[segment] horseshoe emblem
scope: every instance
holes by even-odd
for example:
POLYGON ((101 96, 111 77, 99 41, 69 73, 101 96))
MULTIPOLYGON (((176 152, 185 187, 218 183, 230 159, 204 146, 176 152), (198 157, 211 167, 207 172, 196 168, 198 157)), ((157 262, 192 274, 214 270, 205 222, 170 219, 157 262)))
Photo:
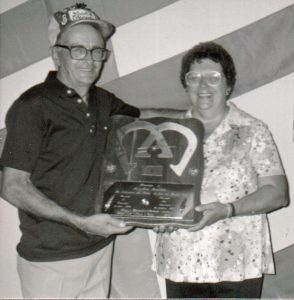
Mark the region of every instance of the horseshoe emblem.
POLYGON ((147 151, 155 141, 158 147, 162 152, 157 156, 160 158, 173 158, 173 154, 162 133, 162 132, 167 131, 175 131, 185 136, 187 142, 187 146, 181 159, 178 164, 170 164, 169 166, 177 176, 181 176, 194 153, 196 149, 198 144, 196 135, 194 134, 192 130, 180 124, 171 122, 167 122, 156 125, 143 120, 139 120, 133 123, 130 123, 122 127, 117 131, 117 135, 118 139, 116 145, 117 154, 120 161, 122 167, 126 173, 135 168, 137 164, 128 161, 127 158, 126 152, 123 146, 123 140, 124 136, 131 132, 135 131, 142 129, 147 130, 151 133, 148 136, 138 149, 138 152, 136 153, 136 157, 145 158, 152 157, 147 151))

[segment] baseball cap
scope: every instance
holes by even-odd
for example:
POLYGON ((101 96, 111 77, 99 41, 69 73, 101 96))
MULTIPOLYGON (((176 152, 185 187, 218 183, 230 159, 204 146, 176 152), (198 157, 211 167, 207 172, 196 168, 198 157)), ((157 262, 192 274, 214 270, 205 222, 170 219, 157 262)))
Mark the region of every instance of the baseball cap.
POLYGON ((90 24, 98 30, 102 35, 105 40, 106 40, 114 33, 115 29, 114 25, 102 19, 95 13, 83 3, 78 3, 74 5, 57 12, 51 17, 48 28, 48 38, 52 47, 54 45, 62 32, 75 25, 83 23, 90 24))

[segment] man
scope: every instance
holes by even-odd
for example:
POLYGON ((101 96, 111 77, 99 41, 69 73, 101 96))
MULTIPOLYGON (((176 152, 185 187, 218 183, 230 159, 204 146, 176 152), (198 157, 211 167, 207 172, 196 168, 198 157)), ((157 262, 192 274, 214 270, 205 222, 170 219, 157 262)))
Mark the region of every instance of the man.
POLYGON ((106 141, 110 123, 110 115, 123 114, 135 117, 139 117, 139 110, 123 102, 110 93, 94 86, 99 76, 107 56, 106 42, 115 30, 113 25, 101 19, 85 5, 79 4, 54 14, 49 25, 49 38, 52 48, 52 56, 58 72, 51 71, 44 82, 29 89, 14 103, 7 114, 6 122, 7 136, 1 160, 4 167, 3 176, 2 197, 19 209, 20 227, 23 235, 17 247, 18 255, 18 269, 24 298, 105 298, 108 294, 113 235, 124 233, 131 229, 122 222, 99 211, 100 199, 96 199, 103 151, 106 141))

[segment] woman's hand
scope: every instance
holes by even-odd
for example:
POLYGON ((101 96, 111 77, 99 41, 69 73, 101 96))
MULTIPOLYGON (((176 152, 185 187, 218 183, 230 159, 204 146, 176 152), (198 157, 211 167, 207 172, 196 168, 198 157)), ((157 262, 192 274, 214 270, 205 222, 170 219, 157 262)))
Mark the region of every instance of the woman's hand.
POLYGON ((219 202, 215 202, 211 203, 198 206, 194 209, 198 212, 202 212, 203 216, 199 222, 192 227, 187 230, 191 231, 195 231, 199 230, 220 220, 227 218, 228 214, 228 206, 219 202))
MULTIPOLYGON (((214 202, 212 203, 206 204, 198 206, 194 209, 198 212, 202 212, 203 216, 200 221, 193 226, 189 228, 188 227, 188 231, 196 231, 201 229, 218 221, 226 218, 229 217, 232 212, 228 204, 223 204, 219 202, 214 202)), ((165 224, 164 224, 156 226, 152 229, 156 233, 170 233, 179 229, 177 226, 165 224)))

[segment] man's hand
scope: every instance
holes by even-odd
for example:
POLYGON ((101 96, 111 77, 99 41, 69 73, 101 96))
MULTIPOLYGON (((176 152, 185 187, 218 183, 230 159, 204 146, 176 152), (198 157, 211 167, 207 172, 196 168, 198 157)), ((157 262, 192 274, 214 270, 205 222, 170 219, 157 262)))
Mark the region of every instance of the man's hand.
POLYGON ((107 214, 98 214, 90 216, 80 216, 65 208, 59 205, 54 201, 50 199, 35 187, 30 180, 30 173, 16 169, 6 167, 8 168, 4 168, 1 194, 2 198, 7 200, 10 203, 18 208, 40 217, 59 222, 79 229, 87 233, 94 235, 100 235, 106 237, 112 234, 119 234, 124 233, 133 228, 127 225, 123 222, 114 218, 107 214))
POLYGON ((78 226, 80 229, 89 234, 102 236, 107 237, 113 234, 121 234, 126 232, 132 229, 134 227, 129 226, 125 226, 127 225, 122 221, 114 218, 107 214, 97 214, 91 216, 85 217, 81 217, 78 226))
POLYGON ((187 230, 191 231, 196 231, 201 229, 218 221, 226 218, 228 213, 228 210, 226 204, 223 204, 218 202, 215 202, 211 203, 198 206, 194 209, 198 212, 202 212, 203 216, 199 222, 192 227, 187 230))

